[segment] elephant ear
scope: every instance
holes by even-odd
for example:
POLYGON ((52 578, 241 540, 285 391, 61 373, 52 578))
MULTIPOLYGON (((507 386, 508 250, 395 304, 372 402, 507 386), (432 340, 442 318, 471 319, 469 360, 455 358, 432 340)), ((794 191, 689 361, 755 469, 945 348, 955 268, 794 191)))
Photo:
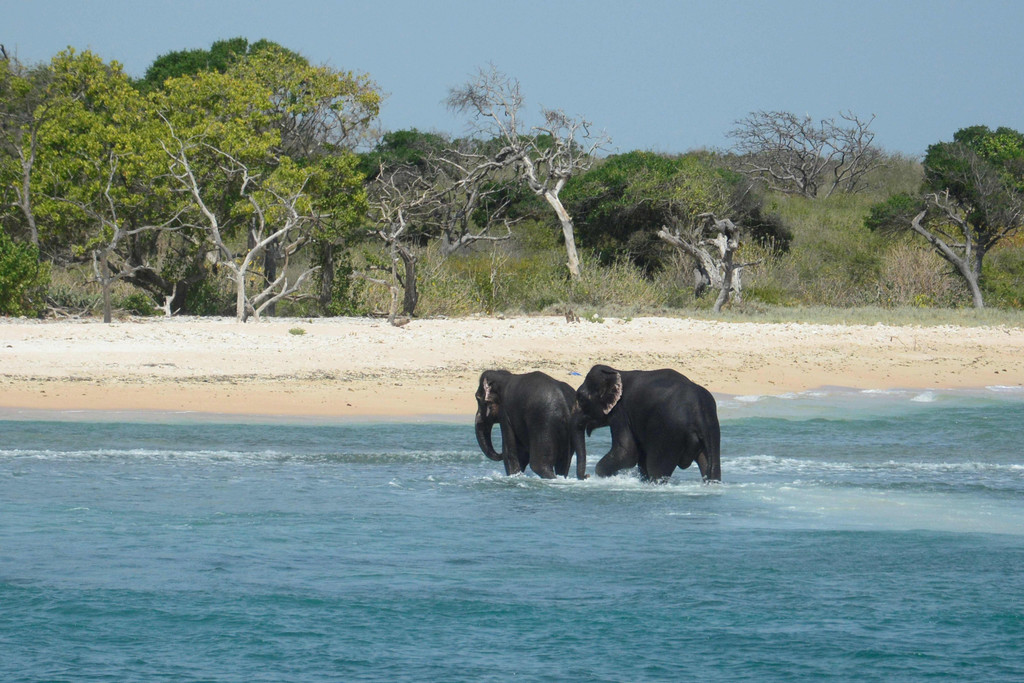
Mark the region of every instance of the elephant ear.
POLYGON ((620 399, 622 394, 622 386, 621 375, 616 371, 610 368, 606 368, 601 370, 601 383, 597 397, 597 402, 605 416, 613 409, 620 399))
POLYGON ((500 376, 496 377, 489 373, 484 373, 481 378, 480 387, 483 402, 493 409, 495 409, 501 404, 501 397, 500 392, 501 386, 498 380, 500 376))
POLYGON ((497 403, 497 391, 492 382, 485 378, 482 382, 483 392, 483 399, 485 403, 497 403))

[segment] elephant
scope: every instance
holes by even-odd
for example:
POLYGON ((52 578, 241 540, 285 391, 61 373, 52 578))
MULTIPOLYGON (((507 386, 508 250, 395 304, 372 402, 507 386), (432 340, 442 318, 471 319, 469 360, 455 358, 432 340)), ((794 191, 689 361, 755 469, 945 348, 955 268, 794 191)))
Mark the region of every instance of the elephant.
POLYGON ((677 466, 685 470, 696 460, 704 482, 721 482, 720 447, 720 430, 715 399, 709 391, 673 369, 645 371, 619 371, 605 365, 594 365, 577 391, 571 422, 571 429, 578 468, 586 468, 586 438, 594 429, 609 425, 613 447, 596 463, 596 474, 601 477, 611 476, 621 470, 637 466, 642 480, 658 482, 668 479, 677 466))
MULTIPOLYGON (((541 478, 567 477, 573 452, 570 430, 570 415, 576 396, 572 387, 541 372, 516 374, 503 370, 487 370, 481 374, 476 397, 478 408, 475 420, 476 437, 483 453, 490 459, 504 462, 506 473, 510 475, 524 472, 527 465, 541 478), (495 421, 501 425, 502 453, 497 453, 493 447, 491 435, 495 421)), ((577 477, 582 479, 586 475, 578 465, 577 477)))

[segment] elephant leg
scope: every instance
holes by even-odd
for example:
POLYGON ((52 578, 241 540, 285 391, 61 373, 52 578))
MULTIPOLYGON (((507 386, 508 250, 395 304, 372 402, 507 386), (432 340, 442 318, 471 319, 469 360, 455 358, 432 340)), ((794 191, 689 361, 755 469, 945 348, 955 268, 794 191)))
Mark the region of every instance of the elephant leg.
POLYGON ((666 457, 653 457, 649 456, 641 459, 641 475, 644 480, 651 481, 656 483, 664 481, 670 478, 677 465, 675 454, 671 454, 666 457))
POLYGON ((517 439, 512 429, 504 424, 502 424, 502 442, 503 446, 502 453, 506 474, 510 476, 516 474, 522 473, 525 469, 525 465, 528 460, 527 454, 523 450, 522 445, 517 439))
POLYGON ((556 476, 556 472, 549 462, 539 462, 535 460, 531 463, 531 467, 536 474, 542 478, 547 479, 554 479, 556 476))
POLYGON ((553 451, 549 442, 534 439, 531 445, 531 450, 530 467, 540 477, 546 479, 553 479, 556 475, 555 467, 556 459, 556 455, 553 451))
POLYGON ((621 470, 631 468, 638 465, 640 453, 636 443, 632 436, 627 432, 619 434, 613 434, 613 444, 611 450, 599 460, 595 467, 595 471, 598 477, 612 476, 621 470))

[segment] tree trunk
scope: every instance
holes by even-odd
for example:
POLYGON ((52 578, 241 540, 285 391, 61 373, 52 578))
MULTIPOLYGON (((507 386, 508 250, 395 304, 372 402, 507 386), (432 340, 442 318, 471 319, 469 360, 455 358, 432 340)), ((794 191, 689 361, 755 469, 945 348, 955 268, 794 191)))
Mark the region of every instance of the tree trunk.
POLYGON ((103 295, 103 317, 104 323, 108 323, 112 322, 112 315, 111 294, 110 290, 111 284, 111 280, 109 270, 108 252, 105 250, 101 252, 101 261, 100 276, 103 295))
MULTIPOLYGON (((264 252, 264 275, 267 283, 272 283, 277 279, 278 253, 276 240, 267 245, 264 252)), ((276 303, 272 302, 267 306, 266 311, 267 315, 272 316, 276 315, 276 303)))
POLYGON ((572 279, 579 280, 581 275, 580 271, 578 254, 574 236, 574 227, 571 218, 561 202, 557 194, 549 190, 543 193, 544 198, 555 211, 561 225, 566 246, 567 256, 567 265, 572 279))
POLYGON ((318 300, 321 313, 326 314, 331 310, 335 276, 334 251, 334 245, 324 240, 315 251, 321 268, 319 277, 320 283, 318 300))
POLYGON ((714 242, 719 246, 721 255, 722 279, 719 294, 713 309, 715 313, 720 313, 723 306, 728 302, 733 285, 733 279, 735 268, 733 258, 734 250, 739 246, 735 238, 735 230, 725 228, 714 242))
POLYGON ((245 288, 245 271, 237 270, 234 274, 236 282, 236 318, 238 322, 246 322, 247 318, 245 288))
POLYGON ((418 291, 416 279, 416 257, 407 249, 400 245, 396 245, 398 248, 398 253, 402 261, 404 269, 404 275, 402 282, 404 290, 403 305, 403 314, 412 317, 418 302, 418 291))
POLYGON ((728 302, 732 285, 732 278, 733 272, 731 267, 727 267, 724 272, 718 296, 712 310, 716 313, 720 313, 723 306, 728 302))
POLYGON ((19 207, 24 215, 29 228, 31 242, 34 247, 39 248, 39 241, 38 230, 32 207, 31 198, 31 172, 34 161, 35 153, 34 133, 31 145, 32 151, 27 159, 22 155, 21 163, 22 167, 22 185, 18 199, 19 207))
POLYGON ((976 309, 984 309, 984 302, 982 292, 980 288, 980 269, 981 255, 979 254, 976 259, 977 263, 977 269, 972 269, 970 263, 965 259, 960 259, 955 265, 966 282, 972 295, 973 305, 976 309))
MULTIPOLYGON (((962 258, 945 242, 926 228, 922 222, 926 215, 927 211, 922 211, 911 220, 911 229, 926 239, 936 250, 940 256, 949 262, 965 280, 971 292, 974 308, 979 309, 985 308, 979 282, 983 258, 986 250, 975 248, 973 252, 973 265, 970 260, 971 244, 969 236, 965 235, 967 257, 962 258)), ((946 214, 955 222, 960 223, 947 209, 946 214)))

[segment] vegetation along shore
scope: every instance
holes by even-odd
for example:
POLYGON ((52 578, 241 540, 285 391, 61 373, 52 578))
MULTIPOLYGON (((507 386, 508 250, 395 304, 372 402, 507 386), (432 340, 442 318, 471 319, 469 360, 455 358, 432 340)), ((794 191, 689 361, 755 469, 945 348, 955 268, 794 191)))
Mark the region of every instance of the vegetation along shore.
POLYGON ((888 153, 871 128, 875 118, 847 111, 819 121, 782 111, 757 111, 733 124, 731 149, 680 152, 620 151, 597 123, 554 109, 531 109, 515 76, 484 67, 446 93, 448 107, 467 122, 467 134, 377 129, 382 93, 370 76, 320 65, 277 43, 239 38, 160 56, 138 79, 92 53, 69 48, 42 64, 25 64, 4 51, 0 61, 0 293, 0 402, 5 408, 194 410, 221 413, 337 415, 470 415, 473 379, 483 368, 538 369, 568 380, 598 362, 638 368, 673 366, 719 394, 781 393, 825 386, 935 388, 1019 387, 1024 381, 1020 310, 1024 305, 1024 134, 993 122, 952 131, 917 158, 888 153))

